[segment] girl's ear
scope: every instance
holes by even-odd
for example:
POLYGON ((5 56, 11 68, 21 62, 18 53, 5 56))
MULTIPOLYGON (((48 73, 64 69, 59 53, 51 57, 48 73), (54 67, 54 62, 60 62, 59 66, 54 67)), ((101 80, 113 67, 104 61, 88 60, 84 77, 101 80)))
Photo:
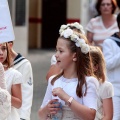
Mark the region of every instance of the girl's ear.
POLYGON ((98 69, 98 65, 97 65, 95 66, 94 66, 93 70, 94 68, 94 72, 96 72, 98 69))
POLYGON ((77 61, 77 58, 73 58, 73 61, 77 61))
POLYGON ((73 61, 77 61, 76 54, 75 52, 73 55, 73 61))

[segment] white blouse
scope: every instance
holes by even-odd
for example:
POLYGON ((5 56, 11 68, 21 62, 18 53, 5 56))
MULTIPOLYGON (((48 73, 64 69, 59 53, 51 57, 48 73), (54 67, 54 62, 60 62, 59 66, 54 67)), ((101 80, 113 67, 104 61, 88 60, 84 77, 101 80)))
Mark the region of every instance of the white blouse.
MULTIPOLYGON (((6 72, 5 70, 5 77, 7 85, 7 89, 10 94, 11 94, 11 91, 12 85, 17 84, 21 84, 23 82, 22 75, 21 73, 14 69, 13 68, 9 68, 6 72)), ((16 108, 12 106, 11 109, 11 113, 7 119, 8 120, 20 120, 20 117, 19 116, 16 108)))
MULTIPOLYGON (((116 20, 109 28, 107 28, 105 27, 103 21, 102 22, 102 17, 101 16, 97 16, 99 17, 92 18, 88 24, 87 23, 86 30, 88 31, 92 33, 93 33, 93 41, 97 43, 99 41, 107 39, 109 37, 114 34, 114 33, 119 31, 116 20)), ((102 46, 102 45, 100 42, 98 45, 102 46)), ((113 16, 116 18, 116 15, 113 16)))
MULTIPOLYGON (((81 104, 82 104, 90 108, 92 108, 96 110, 97 110, 97 93, 99 85, 98 80, 96 78, 92 77, 86 77, 87 87, 87 92, 86 96, 84 96, 81 98, 79 98, 76 94, 76 88, 78 83, 78 79, 77 78, 69 79, 65 78, 62 76, 56 80, 53 86, 51 85, 51 81, 53 77, 52 75, 49 79, 49 81, 46 92, 45 96, 43 100, 43 102, 41 106, 41 108, 45 106, 45 104, 46 106, 48 102, 53 99, 55 99, 57 98, 52 95, 52 90, 55 88, 59 87, 63 88, 64 91, 70 96, 71 96, 77 101, 81 104)), ((59 98, 57 97, 62 104, 64 106, 65 106, 65 102, 59 98)), ((85 86, 84 84, 82 91, 83 89, 83 94, 85 91, 85 86)))
POLYGON ((104 117, 103 108, 103 100, 108 98, 112 98, 114 94, 114 92, 113 87, 111 83, 107 81, 103 82, 105 83, 100 83, 99 89, 99 93, 98 97, 97 106, 98 107, 97 110, 95 120, 100 120, 104 117))

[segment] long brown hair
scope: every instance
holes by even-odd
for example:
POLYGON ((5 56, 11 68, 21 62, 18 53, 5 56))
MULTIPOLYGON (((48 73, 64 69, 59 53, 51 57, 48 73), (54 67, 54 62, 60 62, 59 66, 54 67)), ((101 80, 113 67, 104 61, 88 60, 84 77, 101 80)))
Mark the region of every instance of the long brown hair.
POLYGON ((98 80, 102 82, 103 83, 106 79, 106 67, 104 57, 102 52, 100 48, 96 46, 91 46, 90 49, 90 53, 92 61, 93 67, 94 68, 96 68, 96 70, 94 70, 94 73, 98 80))
MULTIPOLYGON (((76 68, 78 79, 78 84, 76 89, 76 93, 78 97, 82 97, 82 96, 86 95, 87 91, 87 87, 86 78, 84 77, 88 76, 92 76, 93 75, 91 58, 89 52, 86 54, 85 54, 81 52, 81 48, 80 47, 76 47, 75 42, 71 41, 70 38, 67 39, 63 37, 58 37, 64 40, 70 41, 69 42, 68 48, 71 50, 72 53, 76 53, 76 57, 77 59, 76 64, 76 68), (84 84, 85 86, 85 94, 82 93, 82 90, 84 84)), ((61 72, 61 73, 57 75, 52 79, 51 84, 53 85, 56 80, 63 75, 64 71, 61 72)), ((74 30, 74 31, 79 37, 80 38, 84 39, 86 43, 86 45, 88 41, 86 37, 84 37, 86 36, 82 34, 74 30)))
POLYGON ((11 64, 11 58, 10 49, 8 43, 4 43, 6 44, 7 51, 7 55, 6 59, 3 63, 3 64, 6 68, 10 68, 11 64))

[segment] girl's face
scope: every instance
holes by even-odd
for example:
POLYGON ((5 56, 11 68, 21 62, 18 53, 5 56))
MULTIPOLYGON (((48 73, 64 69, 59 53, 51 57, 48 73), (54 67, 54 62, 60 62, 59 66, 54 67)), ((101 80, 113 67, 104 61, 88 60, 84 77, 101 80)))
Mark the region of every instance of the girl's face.
POLYGON ((112 14, 112 1, 110 0, 102 0, 100 7, 101 15, 106 14, 107 15, 108 14, 112 14))
POLYGON ((0 62, 2 63, 6 60, 7 56, 7 48, 6 43, 2 43, 4 44, 0 44, 0 62))
POLYGON ((56 51, 57 49, 56 53, 55 57, 56 55, 57 64, 58 64, 60 68, 65 69, 69 68, 67 69, 71 68, 69 67, 72 66, 74 62, 73 61, 74 56, 75 58, 75 53, 72 53, 69 48, 68 45, 69 47, 69 41, 67 41, 61 38, 59 38, 57 42, 56 51))

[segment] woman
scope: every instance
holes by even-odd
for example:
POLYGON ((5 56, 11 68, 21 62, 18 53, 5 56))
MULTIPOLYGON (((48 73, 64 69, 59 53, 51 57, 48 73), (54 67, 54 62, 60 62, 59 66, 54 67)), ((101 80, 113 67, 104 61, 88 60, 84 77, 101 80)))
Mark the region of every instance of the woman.
POLYGON ((116 19, 116 15, 114 15, 114 13, 116 9, 116 1, 114 0, 98 0, 96 4, 96 8, 99 16, 96 17, 91 19, 86 28, 87 30, 87 37, 91 45, 93 43, 94 45, 102 47, 102 44, 104 40, 113 34, 118 31, 118 29, 116 19))

